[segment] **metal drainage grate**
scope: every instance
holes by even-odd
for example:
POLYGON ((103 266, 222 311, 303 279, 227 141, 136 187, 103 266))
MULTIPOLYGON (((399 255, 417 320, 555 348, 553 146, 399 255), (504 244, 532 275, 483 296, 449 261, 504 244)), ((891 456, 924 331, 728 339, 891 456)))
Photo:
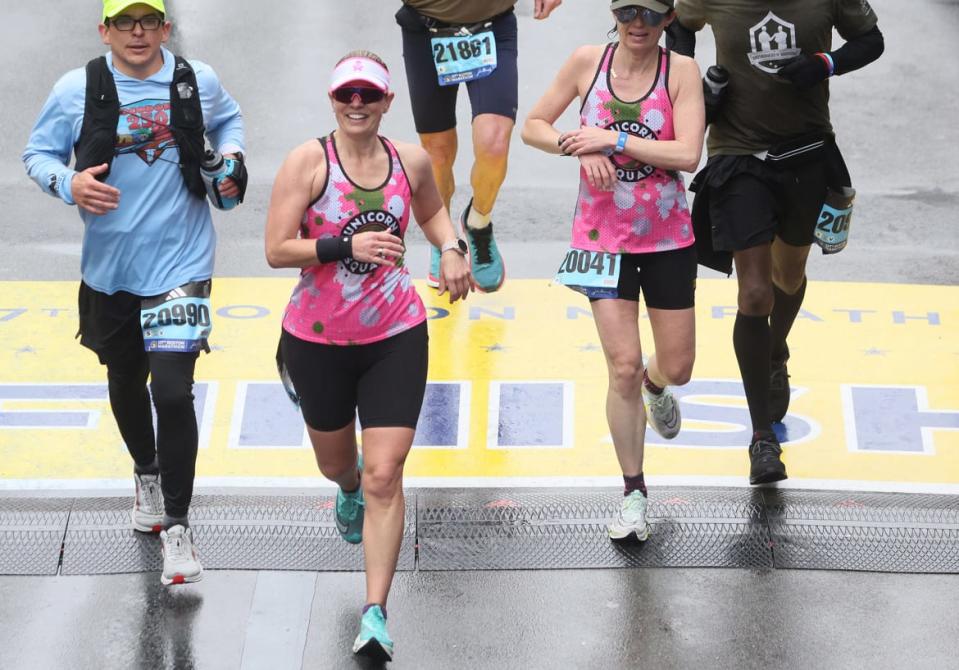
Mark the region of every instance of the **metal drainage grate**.
POLYGON ((75 500, 70 523, 65 535, 62 574, 68 575, 131 573, 161 570, 162 562, 159 542, 156 535, 133 532, 131 524, 131 498, 115 497, 111 498, 79 498, 75 500))
POLYGON ((418 495, 419 568, 427 570, 598 568, 652 566, 772 567, 772 558, 761 506, 761 497, 753 491, 732 489, 661 489, 651 494, 649 516, 654 530, 646 543, 620 544, 609 541, 605 526, 617 512, 620 499, 616 491, 521 493, 510 490, 439 492, 418 495))
MULTIPOLYGON (((337 532, 333 518, 334 498, 299 496, 196 496, 191 507, 191 524, 201 562, 208 569, 354 571, 363 570, 362 546, 345 543, 337 532)), ((77 499, 73 520, 67 531, 64 551, 63 574, 100 574, 158 571, 163 567, 158 536, 132 532, 130 521, 130 500, 125 498, 77 499)), ((415 563, 415 498, 409 495, 404 536, 398 563, 398 570, 413 570, 415 563)))
POLYGON ((959 573, 959 496, 909 494, 830 492, 767 490, 765 494, 771 534, 774 541, 775 568, 789 568, 926 573, 959 573))
MULTIPOLYGON (((409 496, 399 569, 415 569, 417 540, 420 568, 427 570, 591 568, 649 566, 672 566, 824 569, 959 574, 959 496, 754 489, 658 488, 651 493, 649 515, 654 531, 645 544, 618 545, 609 541, 605 529, 621 500, 615 490, 423 490, 409 496)), ((129 497, 60 499, 0 497, 0 574, 31 575, 73 574, 95 574, 158 571, 162 563, 157 537, 131 531, 129 497)), ((333 497, 267 496, 196 496, 191 516, 202 562, 211 569, 362 570, 362 547, 343 543, 333 524, 333 497)))
POLYGON ((59 567, 61 548, 73 501, 68 499, 2 497, 0 501, 0 575, 56 575, 59 567))
MULTIPOLYGON (((204 564, 213 569, 251 569, 337 571, 361 571, 364 567, 362 546, 345 543, 337 531, 333 515, 335 498, 331 496, 242 496, 198 497, 193 507, 191 523, 195 526, 204 564)), ((397 570, 412 570, 415 566, 415 495, 407 497, 405 529, 397 570)))

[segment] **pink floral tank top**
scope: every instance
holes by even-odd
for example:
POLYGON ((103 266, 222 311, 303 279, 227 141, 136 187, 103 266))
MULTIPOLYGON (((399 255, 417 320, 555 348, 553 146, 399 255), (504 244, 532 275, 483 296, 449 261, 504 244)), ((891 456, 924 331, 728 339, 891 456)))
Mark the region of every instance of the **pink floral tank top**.
MULTIPOLYGON (((695 243, 683 180, 678 173, 640 163, 623 154, 611 156, 618 177, 612 192, 590 186, 583 168, 572 230, 572 247, 579 249, 617 253, 645 253, 680 249, 695 243)), ((657 76, 649 92, 639 100, 627 103, 616 97, 610 86, 610 71, 616 44, 606 46, 595 79, 581 107, 581 124, 626 132, 640 138, 664 141, 675 140, 671 99, 668 90, 669 53, 661 47, 657 76)))
MULTIPOLYGON (((413 285, 409 271, 405 266, 380 266, 347 258, 342 260, 304 268, 285 311, 283 329, 302 340, 335 345, 358 345, 382 340, 421 324, 426 318, 425 308, 413 285)), ((329 238, 361 232, 386 230, 403 239, 410 217, 411 187, 395 147, 385 138, 380 137, 384 150, 390 155, 390 172, 385 182, 375 189, 365 190, 351 181, 339 159, 333 134, 320 139, 327 157, 327 181, 320 196, 305 212, 301 224, 300 237, 304 239, 329 238)))

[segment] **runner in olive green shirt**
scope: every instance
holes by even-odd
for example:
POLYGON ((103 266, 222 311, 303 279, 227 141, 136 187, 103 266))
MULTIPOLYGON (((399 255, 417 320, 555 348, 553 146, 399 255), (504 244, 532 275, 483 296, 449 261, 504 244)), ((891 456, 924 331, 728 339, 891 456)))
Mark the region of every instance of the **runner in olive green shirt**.
POLYGON ((684 54, 693 56, 694 32, 710 24, 716 39, 717 63, 728 71, 728 83, 714 99, 721 100, 713 111, 707 144, 709 160, 690 188, 697 191, 693 214, 701 264, 731 272, 730 254, 735 262, 739 287, 738 308, 733 338, 752 423, 750 484, 759 484, 787 478, 773 424, 786 416, 790 392, 786 363, 790 353, 785 341, 802 303, 806 285, 805 266, 811 244, 815 241, 829 254, 844 247, 854 190, 833 135, 829 117, 829 77, 856 70, 881 56, 884 42, 868 0, 786 0, 762 3, 749 0, 678 0, 670 46, 684 54), (832 52, 831 48, 834 27, 846 43, 832 52))

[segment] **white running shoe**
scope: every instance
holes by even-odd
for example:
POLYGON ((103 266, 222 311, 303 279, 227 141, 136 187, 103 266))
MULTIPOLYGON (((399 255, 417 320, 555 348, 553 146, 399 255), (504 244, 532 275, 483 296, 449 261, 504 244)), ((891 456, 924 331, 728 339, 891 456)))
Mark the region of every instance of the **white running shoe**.
POLYGON ((649 538, 651 529, 646 519, 647 505, 647 499, 641 492, 637 490, 624 497, 618 517, 608 525, 609 537, 613 540, 623 540, 634 534, 637 540, 641 542, 649 538))
POLYGON ((158 475, 145 474, 141 475, 135 474, 135 500, 132 512, 132 525, 135 530, 144 533, 156 533, 162 530, 164 511, 163 498, 158 475))
POLYGON ((185 528, 181 525, 175 525, 160 534, 163 558, 163 571, 161 575, 161 582, 165 585, 189 583, 196 582, 202 579, 203 569, 198 559, 193 542, 192 528, 185 528))
POLYGON ((647 424, 664 439, 672 439, 680 432, 681 424, 681 416, 678 402, 668 388, 664 388, 661 394, 652 394, 643 383, 642 394, 646 408, 647 424))

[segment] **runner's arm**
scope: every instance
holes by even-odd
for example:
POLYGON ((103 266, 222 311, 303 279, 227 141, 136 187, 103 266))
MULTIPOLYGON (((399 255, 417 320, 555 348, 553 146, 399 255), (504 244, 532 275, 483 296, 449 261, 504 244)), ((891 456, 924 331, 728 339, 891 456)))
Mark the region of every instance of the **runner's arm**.
POLYGON ((196 72, 200 92, 205 126, 211 145, 224 155, 240 153, 245 152, 244 124, 241 108, 235 99, 226 91, 214 70, 207 64, 195 61, 190 61, 196 72))
MULTIPOLYGON (((672 100, 675 139, 667 141, 644 139, 629 134, 622 153, 644 164, 667 170, 695 171, 701 158, 705 123, 705 115, 700 71, 694 60, 678 54, 672 54, 670 66, 670 93, 672 100)), ((584 127, 571 133, 564 134, 562 146, 565 151, 577 156, 589 153, 612 150, 617 144, 619 132, 595 127, 584 127)))
MULTIPOLYGON (((456 232, 435 181, 429 156, 423 148, 414 145, 395 143, 407 172, 412 192, 412 213, 427 239, 433 246, 441 249, 448 244, 456 241, 457 237, 456 232)), ((441 259, 439 294, 449 291, 449 299, 451 303, 461 298, 465 299, 469 292, 476 287, 465 258, 456 252, 447 252, 442 254, 441 259)))
POLYGON ((837 76, 859 69, 878 59, 884 51, 884 38, 877 25, 872 29, 861 35, 846 41, 844 45, 834 51, 830 54, 835 65, 833 74, 837 76))
POLYGON ((65 114, 55 89, 47 99, 33 128, 22 157, 28 176, 32 179, 48 194, 59 198, 69 205, 75 205, 70 182, 77 173, 68 166, 75 141, 72 119, 65 114))
POLYGON ((696 41, 695 31, 687 27, 677 18, 672 21, 666 29, 666 37, 665 44, 667 49, 689 57, 694 57, 696 41))
MULTIPOLYGON (((207 64, 200 62, 193 62, 200 90, 205 125, 210 142, 224 157, 237 159, 245 150, 244 126, 241 108, 235 99, 226 91, 214 70, 207 64)), ((246 194, 241 192, 241 186, 233 178, 228 178, 220 184, 219 191, 225 197, 241 197, 246 194)), ((246 183, 243 179, 242 189, 245 193, 246 183)))
POLYGON ((596 47, 579 47, 568 59, 557 74, 550 86, 537 103, 533 106, 524 123, 521 135, 525 144, 554 155, 564 154, 558 143, 562 134, 553 125, 579 94, 578 83, 584 69, 595 60, 596 47))

